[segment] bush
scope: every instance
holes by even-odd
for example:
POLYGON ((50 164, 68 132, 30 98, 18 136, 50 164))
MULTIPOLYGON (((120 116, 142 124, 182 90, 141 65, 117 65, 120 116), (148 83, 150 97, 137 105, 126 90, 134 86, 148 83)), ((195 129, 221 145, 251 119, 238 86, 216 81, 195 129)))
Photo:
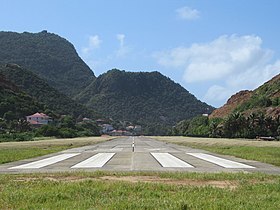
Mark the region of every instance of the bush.
POLYGON ((0 134, 0 142, 4 142, 17 141, 29 141, 33 140, 34 135, 33 133, 25 132, 23 133, 14 133, 4 134, 0 134))
POLYGON ((58 134, 57 137, 62 138, 71 138, 78 137, 78 135, 77 131, 71 128, 61 128, 58 130, 58 134))
POLYGON ((45 125, 37 129, 36 134, 36 136, 44 136, 49 137, 54 136, 58 136, 59 134, 58 128, 52 125, 45 125))

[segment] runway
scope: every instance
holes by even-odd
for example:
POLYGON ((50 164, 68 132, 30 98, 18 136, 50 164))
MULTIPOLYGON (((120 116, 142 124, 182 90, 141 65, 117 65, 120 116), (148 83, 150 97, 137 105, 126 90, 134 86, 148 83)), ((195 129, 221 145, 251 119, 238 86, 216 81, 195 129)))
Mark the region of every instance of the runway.
POLYGON ((81 170, 88 171, 102 170, 117 171, 178 171, 201 172, 262 172, 272 174, 280 174, 280 168, 270 165, 250 160, 246 160, 230 156, 223 156, 205 151, 162 142, 146 137, 122 137, 95 145, 82 147, 63 151, 59 153, 49 155, 0 165, 0 173, 54 172, 77 171, 81 170))

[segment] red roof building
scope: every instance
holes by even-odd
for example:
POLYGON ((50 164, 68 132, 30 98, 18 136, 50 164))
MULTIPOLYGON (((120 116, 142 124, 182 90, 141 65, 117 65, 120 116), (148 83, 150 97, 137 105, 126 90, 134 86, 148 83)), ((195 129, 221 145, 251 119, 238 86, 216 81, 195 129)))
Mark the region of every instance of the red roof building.
POLYGON ((34 114, 29 116, 26 116, 26 120, 32 125, 46 125, 50 123, 51 121, 52 123, 52 118, 47 115, 43 113, 38 113, 38 112, 34 114))

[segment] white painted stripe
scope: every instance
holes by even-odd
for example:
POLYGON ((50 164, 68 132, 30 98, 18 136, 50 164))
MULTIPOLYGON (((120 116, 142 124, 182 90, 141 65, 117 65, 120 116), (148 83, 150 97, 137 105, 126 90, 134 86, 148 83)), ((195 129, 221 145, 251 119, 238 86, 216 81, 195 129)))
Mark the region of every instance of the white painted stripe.
POLYGON ((67 153, 63 154, 55 156, 48 158, 33 162, 17 166, 9 168, 10 169, 37 169, 53 164, 70 158, 76 156, 80 154, 81 153, 67 153))
POLYGON ((92 168, 99 167, 99 168, 104 166, 115 154, 116 153, 99 153, 95 155, 71 167, 72 168, 92 168))
POLYGON ((198 158, 215 164, 221 166, 225 168, 254 168, 256 167, 251 166, 241 163, 225 159, 217 157, 212 155, 201 153, 187 153, 187 154, 198 158))
POLYGON ((172 155, 168 153, 151 153, 154 158, 163 166, 161 167, 184 167, 193 168, 193 166, 187 163, 172 155))

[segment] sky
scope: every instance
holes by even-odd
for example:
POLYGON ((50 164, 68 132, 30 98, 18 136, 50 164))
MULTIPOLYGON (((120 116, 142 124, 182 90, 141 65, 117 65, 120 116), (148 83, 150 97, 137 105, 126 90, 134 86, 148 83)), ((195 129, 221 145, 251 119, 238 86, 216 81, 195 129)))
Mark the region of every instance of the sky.
POLYGON ((113 68, 129 71, 158 71, 181 85, 200 100, 216 107, 222 106, 230 96, 241 90, 254 89, 280 72, 280 30, 279 26, 280 14, 280 0, 124 0, 4 0, 0 0, 1 9, 0 16, 0 30, 5 31, 24 32, 24 31, 36 33, 43 30, 60 35, 72 43, 80 56, 93 71, 96 76, 100 75, 113 68))

